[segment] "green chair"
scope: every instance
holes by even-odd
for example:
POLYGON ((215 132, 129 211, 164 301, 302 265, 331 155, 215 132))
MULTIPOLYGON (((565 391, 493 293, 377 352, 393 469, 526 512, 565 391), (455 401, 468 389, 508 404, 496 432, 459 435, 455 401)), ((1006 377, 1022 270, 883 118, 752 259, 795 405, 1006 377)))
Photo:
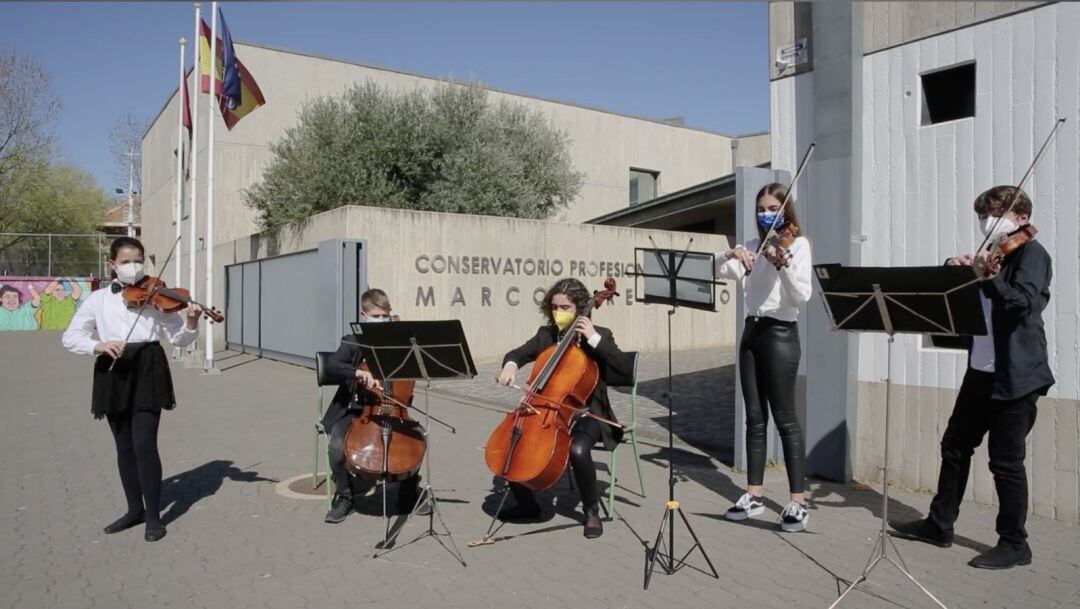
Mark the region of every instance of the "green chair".
MULTIPOLYGON (((327 381, 326 376, 327 363, 333 352, 320 351, 315 354, 317 389, 316 418, 315 423, 312 487, 314 491, 318 485, 320 453, 320 436, 327 436, 327 443, 329 444, 328 430, 325 429, 322 422, 324 399, 323 387, 338 384, 327 381)), ((325 485, 328 507, 332 507, 333 493, 328 450, 321 451, 326 471, 325 485)))
MULTIPOLYGON (((633 359, 633 374, 629 385, 613 385, 617 386, 629 386, 631 390, 631 416, 629 424, 624 426, 624 432, 621 444, 630 444, 633 450, 641 497, 645 497, 646 493, 641 470, 639 450, 636 437, 637 421, 637 410, 636 405, 638 378, 638 367, 640 359, 638 352, 627 352, 626 356, 633 359)), ((616 486, 618 478, 616 465, 617 463, 618 445, 612 452, 609 468, 609 483, 607 503, 607 511, 609 518, 614 518, 613 506, 616 486)))

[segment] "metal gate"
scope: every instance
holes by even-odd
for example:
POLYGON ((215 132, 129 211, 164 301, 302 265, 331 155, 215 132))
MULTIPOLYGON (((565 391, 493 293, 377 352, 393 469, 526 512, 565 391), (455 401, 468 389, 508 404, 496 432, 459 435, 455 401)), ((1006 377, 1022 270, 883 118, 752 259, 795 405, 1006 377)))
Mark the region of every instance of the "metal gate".
POLYGON ((341 336, 349 332, 348 324, 358 319, 360 296, 367 287, 367 254, 365 241, 335 239, 321 242, 315 249, 226 266, 226 343, 229 348, 262 357, 312 366, 315 351, 336 350, 341 336))

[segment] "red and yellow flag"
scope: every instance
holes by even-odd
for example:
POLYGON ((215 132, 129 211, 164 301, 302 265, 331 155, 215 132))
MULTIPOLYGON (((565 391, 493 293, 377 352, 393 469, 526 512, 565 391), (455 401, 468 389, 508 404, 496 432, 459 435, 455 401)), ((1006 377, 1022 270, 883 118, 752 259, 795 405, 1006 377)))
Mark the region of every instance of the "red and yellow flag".
MULTIPOLYGON (((232 109, 228 108, 228 100, 221 96, 223 69, 223 44, 219 37, 216 48, 217 60, 214 64, 214 90, 226 127, 231 130, 237 122, 252 111, 266 103, 265 98, 253 77, 238 57, 235 62, 240 77, 241 91, 240 101, 232 109)), ((204 20, 200 24, 199 52, 200 90, 204 93, 210 93, 211 62, 210 57, 210 29, 204 20)))

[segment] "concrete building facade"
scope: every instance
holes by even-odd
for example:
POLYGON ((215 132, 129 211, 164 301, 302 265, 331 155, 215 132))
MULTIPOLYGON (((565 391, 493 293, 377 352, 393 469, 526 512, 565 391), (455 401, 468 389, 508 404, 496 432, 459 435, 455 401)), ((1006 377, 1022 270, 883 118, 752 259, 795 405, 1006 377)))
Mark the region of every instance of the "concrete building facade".
MULTIPOLYGON (((1056 386, 1039 403, 1038 421, 1030 437, 1028 466, 1032 512, 1071 522, 1080 522, 1080 283, 1080 261, 1074 244, 1080 194, 1080 42, 1074 34, 1080 26, 1080 5, 1069 3, 773 3, 770 7, 770 41, 773 168, 792 170, 810 142, 817 141, 817 153, 798 189, 801 217, 814 241, 815 262, 865 266, 934 266, 953 255, 972 251, 979 243, 972 203, 977 194, 995 185, 1017 183, 1059 116, 1068 120, 1025 188, 1035 202, 1033 221, 1055 264, 1051 302, 1043 314, 1056 386), (800 64, 773 61, 790 55, 800 39, 808 46, 800 64)), ((812 470, 870 481, 881 479, 887 344, 882 335, 832 332, 821 303, 814 301, 804 316, 806 355, 825 350, 836 357, 805 359, 806 407, 820 428, 807 430, 812 470), (814 462, 815 446, 830 458, 814 462)), ((940 440, 967 363, 965 353, 931 349, 923 337, 900 335, 893 350, 890 476, 897 484, 929 491, 936 485, 940 440)), ((968 498, 991 503, 995 496, 984 444, 974 458, 968 498)))
MULTIPOLYGON (((531 96, 489 89, 491 97, 519 102, 549 117, 552 125, 568 134, 570 155, 575 169, 586 174, 578 197, 551 219, 578 222, 630 206, 632 196, 641 202, 732 172, 732 147, 738 138, 668 122, 647 119, 531 96)), ((229 132, 219 119, 215 133, 214 239, 217 245, 258 232, 255 212, 243 203, 243 190, 258 182, 273 156, 270 148, 295 122, 305 103, 318 97, 338 95, 351 85, 371 81, 392 91, 402 92, 444 85, 440 79, 247 43, 236 45, 238 55, 256 78, 268 103, 243 119, 229 132)), ((143 229, 150 250, 157 258, 174 238, 178 96, 174 91, 144 136, 142 170, 144 190, 143 229)), ((206 232, 206 118, 200 119, 197 220, 200 234, 206 232)), ((742 165, 768 162, 767 137, 749 136, 739 154, 742 165)), ((184 244, 178 253, 179 264, 188 269, 188 247, 184 244)), ((205 118, 208 96, 201 97, 200 114, 205 118)), ((188 89, 195 91, 195 78, 191 75, 188 89)), ((184 233, 188 235, 188 220, 184 221, 184 233)))

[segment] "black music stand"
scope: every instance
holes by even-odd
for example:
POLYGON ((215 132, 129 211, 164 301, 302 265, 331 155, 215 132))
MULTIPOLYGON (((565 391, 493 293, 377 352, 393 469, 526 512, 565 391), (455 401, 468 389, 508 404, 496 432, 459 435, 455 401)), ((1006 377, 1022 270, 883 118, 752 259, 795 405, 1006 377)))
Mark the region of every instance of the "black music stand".
POLYGON ((716 281, 712 253, 690 252, 691 238, 684 250, 636 248, 643 258, 641 266, 644 272, 634 274, 643 280, 644 288, 642 300, 647 303, 668 304, 668 385, 666 393, 668 409, 668 479, 669 495, 654 543, 648 550, 644 576, 644 589, 648 589, 656 564, 660 563, 665 573, 672 574, 687 564, 686 560, 695 549, 700 551, 715 578, 720 578, 675 496, 673 429, 674 428, 672 386, 672 318, 679 306, 715 311, 715 285, 724 283, 716 281), (680 559, 675 556, 675 513, 680 516, 694 543, 680 559), (689 259, 691 266, 683 268, 689 259), (669 538, 664 539, 665 529, 669 538))
POLYGON ((979 297, 978 281, 970 267, 954 266, 883 268, 871 267, 844 267, 838 264, 814 265, 827 312, 834 329, 859 332, 885 332, 888 336, 885 417, 881 523, 874 549, 861 575, 849 584, 828 609, 833 609, 860 583, 867 580, 870 573, 883 559, 890 562, 942 609, 947 608, 910 573, 887 531, 888 491, 888 451, 892 348, 896 333, 930 334, 940 336, 987 335, 979 297), (887 554, 887 544, 891 545, 899 563, 887 554))
MULTIPOLYGON (((429 403, 431 379, 469 379, 477 375, 460 320, 442 321, 401 321, 390 323, 352 323, 353 338, 368 362, 371 373, 377 379, 386 381, 403 380, 422 381, 426 383, 424 402, 425 428, 429 429, 431 420, 429 403)), ((414 515, 425 506, 430 506, 428 529, 409 543, 432 536, 464 566, 467 566, 439 510, 437 496, 431 482, 431 443, 428 443, 425 459, 425 476, 423 488, 410 514, 414 515), (434 523, 437 518, 444 532, 436 531, 434 523), (441 541, 444 536, 450 541, 450 547, 441 541)), ((391 534, 388 527, 384 541, 376 546, 376 558, 393 550, 400 527, 391 534)))

